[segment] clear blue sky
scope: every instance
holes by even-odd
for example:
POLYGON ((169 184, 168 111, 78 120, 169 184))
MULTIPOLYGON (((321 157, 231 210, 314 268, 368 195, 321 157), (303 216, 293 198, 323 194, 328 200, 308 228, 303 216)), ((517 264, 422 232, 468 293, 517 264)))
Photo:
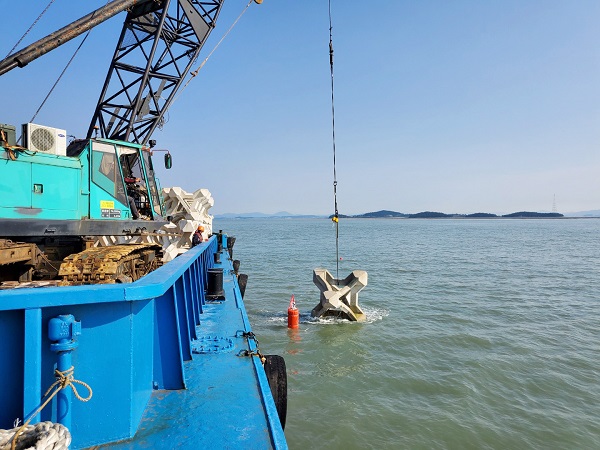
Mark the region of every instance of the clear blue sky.
MULTIPOLYGON (((449 213, 551 211, 554 195, 559 212, 600 209, 600 4, 597 0, 381 1, 332 0, 334 35, 338 199, 340 214, 354 214, 385 209, 402 212, 437 211, 449 213)), ((154 136, 160 148, 169 148, 174 156, 174 169, 158 171, 163 186, 178 185, 189 191, 208 187, 216 201, 211 213, 285 211, 302 214, 331 214, 333 210, 333 182, 327 0, 264 0, 263 4, 252 6, 168 113, 168 124, 154 136)), ((95 29, 75 63, 35 122, 64 129, 80 137, 86 133, 123 20, 123 14, 95 29)), ((0 77, 1 122, 17 125, 28 122, 80 40, 75 41, 27 66, 0 77)), ((48 0, 2 2, 4 30, 0 39, 0 56, 4 57, 46 5, 48 0)), ((105 1, 70 2, 56 1, 27 38, 25 45, 102 5, 105 1)), ((246 0, 227 0, 211 38, 203 50, 206 56, 247 4, 246 0)))

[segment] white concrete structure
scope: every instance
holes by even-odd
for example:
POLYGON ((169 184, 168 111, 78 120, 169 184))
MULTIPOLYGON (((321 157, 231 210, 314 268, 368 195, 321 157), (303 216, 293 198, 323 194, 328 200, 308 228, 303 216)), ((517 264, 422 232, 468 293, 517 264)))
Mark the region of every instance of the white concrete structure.
POLYGON ((317 317, 330 316, 346 318, 351 321, 363 321, 367 318, 358 304, 358 293, 367 285, 368 279, 368 275, 366 271, 358 270, 353 271, 349 276, 342 280, 335 279, 326 269, 318 268, 313 270, 313 281, 320 290, 320 302, 311 312, 312 317, 317 317))
MULTIPOLYGON (((174 224, 181 235, 180 239, 173 243, 166 249, 163 245, 165 257, 164 262, 169 261, 178 255, 188 250, 191 246, 192 236, 198 226, 202 225, 204 228, 203 237, 205 239, 212 234, 212 226, 213 216, 208 214, 208 210, 215 204, 209 189, 198 189, 193 193, 189 193, 178 187, 164 188, 162 191, 165 202, 166 215, 171 217, 171 224, 174 224), (167 254, 173 255, 167 260, 167 254)), ((165 233, 169 233, 170 229, 164 229, 165 233)))
POLYGON ((163 247, 163 261, 168 262, 191 248, 192 235, 200 224, 204 227, 203 237, 205 239, 212 234, 212 226, 213 216, 208 214, 208 210, 215 204, 209 189, 199 189, 190 194, 179 187, 164 188, 162 192, 165 203, 166 216, 171 218, 171 222, 165 225, 156 233, 144 233, 139 236, 107 236, 97 239, 93 246, 105 246, 126 243, 157 243, 163 247))

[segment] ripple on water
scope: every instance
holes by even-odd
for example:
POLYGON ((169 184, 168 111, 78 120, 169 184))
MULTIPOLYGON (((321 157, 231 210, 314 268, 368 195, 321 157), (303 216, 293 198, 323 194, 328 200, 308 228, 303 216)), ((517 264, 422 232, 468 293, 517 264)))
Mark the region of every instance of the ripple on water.
POLYGON ((319 292, 312 282, 312 268, 325 266, 335 251, 328 221, 265 221, 232 221, 218 226, 237 235, 236 250, 250 279, 244 300, 263 352, 284 354, 288 371, 289 400, 286 435, 290 448, 441 449, 543 449, 600 448, 600 357, 598 293, 600 289, 600 240, 596 239, 598 221, 453 220, 435 221, 345 221, 342 272, 360 268, 369 272, 369 283, 360 295, 360 303, 367 313, 367 323, 310 318, 310 309, 317 304, 319 292), (292 291, 301 311, 299 330, 288 330, 286 309, 292 291), (311 238, 307 244, 305 230, 311 229, 311 238), (365 241, 364 235, 383 237, 365 241), (274 252, 271 237, 278 237, 274 252))

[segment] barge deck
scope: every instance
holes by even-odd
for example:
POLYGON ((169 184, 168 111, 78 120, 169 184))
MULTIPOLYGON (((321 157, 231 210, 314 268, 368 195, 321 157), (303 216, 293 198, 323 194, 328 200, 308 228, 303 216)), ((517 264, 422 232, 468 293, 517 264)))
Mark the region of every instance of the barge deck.
POLYGON ((79 324, 80 332, 71 338, 76 344, 71 353, 75 379, 88 383, 93 391, 92 400, 84 403, 71 396, 70 388, 63 391, 31 421, 47 420, 64 423, 72 431, 72 448, 93 447, 123 449, 148 448, 225 448, 286 449, 287 445, 274 401, 251 328, 229 254, 217 241, 227 236, 216 235, 135 283, 36 289, 18 289, 0 292, 0 367, 8 376, 6 389, 0 390, 0 404, 9 405, 0 411, 0 428, 11 428, 15 419, 26 417, 37 409, 43 394, 54 381, 54 370, 57 365, 57 355, 48 336, 50 319, 71 314, 79 324), (223 296, 216 300, 206 300, 207 269, 223 269, 223 296), (67 410, 61 409, 60 402, 66 402, 67 410))

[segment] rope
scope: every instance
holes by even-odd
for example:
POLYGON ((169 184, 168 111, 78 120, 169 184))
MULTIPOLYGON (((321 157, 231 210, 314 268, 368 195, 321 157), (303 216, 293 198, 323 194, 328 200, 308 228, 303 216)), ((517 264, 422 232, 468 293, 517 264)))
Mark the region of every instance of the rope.
MULTIPOLYGON (((221 38, 215 46, 210 52, 200 65, 195 71, 190 72, 191 77, 187 81, 173 100, 172 104, 178 99, 189 84, 198 74, 199 72, 204 66, 208 60, 216 50, 238 22, 244 14, 254 0, 249 0, 248 4, 245 7, 240 14, 227 31, 221 38)), ((259 5, 262 1, 262 0, 255 2, 259 5)))
MULTIPOLYGON (((62 424, 47 421, 31 425, 26 426, 20 436, 19 442, 16 445, 16 450, 34 449, 47 450, 68 450, 71 440, 71 435, 68 429, 62 424)), ((0 450, 7 450, 11 449, 11 441, 15 430, 0 430, 0 450)))
POLYGON ((336 232, 336 279, 339 280, 339 219, 337 199, 337 188, 336 165, 336 154, 335 131, 335 118, 334 95, 334 54, 332 38, 332 27, 331 4, 331 0, 328 1, 329 10, 329 47, 331 82, 331 101, 332 123, 333 162, 333 183, 334 205, 334 215, 332 220, 335 224, 336 232))
POLYGON ((26 148, 17 145, 15 146, 9 146, 3 147, 6 152, 8 155, 9 159, 13 160, 14 161, 18 159, 18 153, 23 153, 29 156, 34 156, 37 152, 38 151, 31 152, 26 149, 26 148))
POLYGON ((55 0, 51 0, 50 2, 42 12, 37 18, 14 46, 8 53, 6 56, 6 58, 10 56, 27 35, 37 23, 46 12, 55 0))
POLYGON ((46 392, 44 396, 48 395, 52 389, 58 386, 57 392, 70 386, 72 388, 73 392, 77 399, 83 402, 89 401, 92 397, 93 393, 91 387, 86 383, 82 381, 74 379, 74 367, 72 366, 64 372, 62 372, 55 368, 55 376, 57 379, 50 387, 46 392), (86 398, 82 398, 79 394, 74 384, 75 383, 82 385, 88 390, 89 394, 86 398))
POLYGON ((32 419, 48 405, 53 398, 57 395, 59 391, 68 387, 71 387, 76 398, 83 402, 89 401, 92 397, 93 393, 91 388, 87 383, 74 379, 74 367, 72 367, 63 372, 62 372, 55 368, 55 376, 56 380, 48 389, 42 398, 48 397, 33 413, 32 412, 26 422, 16 431, 12 440, 11 450, 16 450, 17 441, 20 435, 29 424, 32 419), (89 395, 85 398, 80 396, 74 384, 75 383, 79 384, 88 389, 89 395), (52 389, 55 391, 51 393, 52 389))
POLYGON ((52 263, 43 252, 40 252, 40 256, 49 264, 49 266, 53 268, 54 270, 59 271, 59 269, 55 267, 52 263))

